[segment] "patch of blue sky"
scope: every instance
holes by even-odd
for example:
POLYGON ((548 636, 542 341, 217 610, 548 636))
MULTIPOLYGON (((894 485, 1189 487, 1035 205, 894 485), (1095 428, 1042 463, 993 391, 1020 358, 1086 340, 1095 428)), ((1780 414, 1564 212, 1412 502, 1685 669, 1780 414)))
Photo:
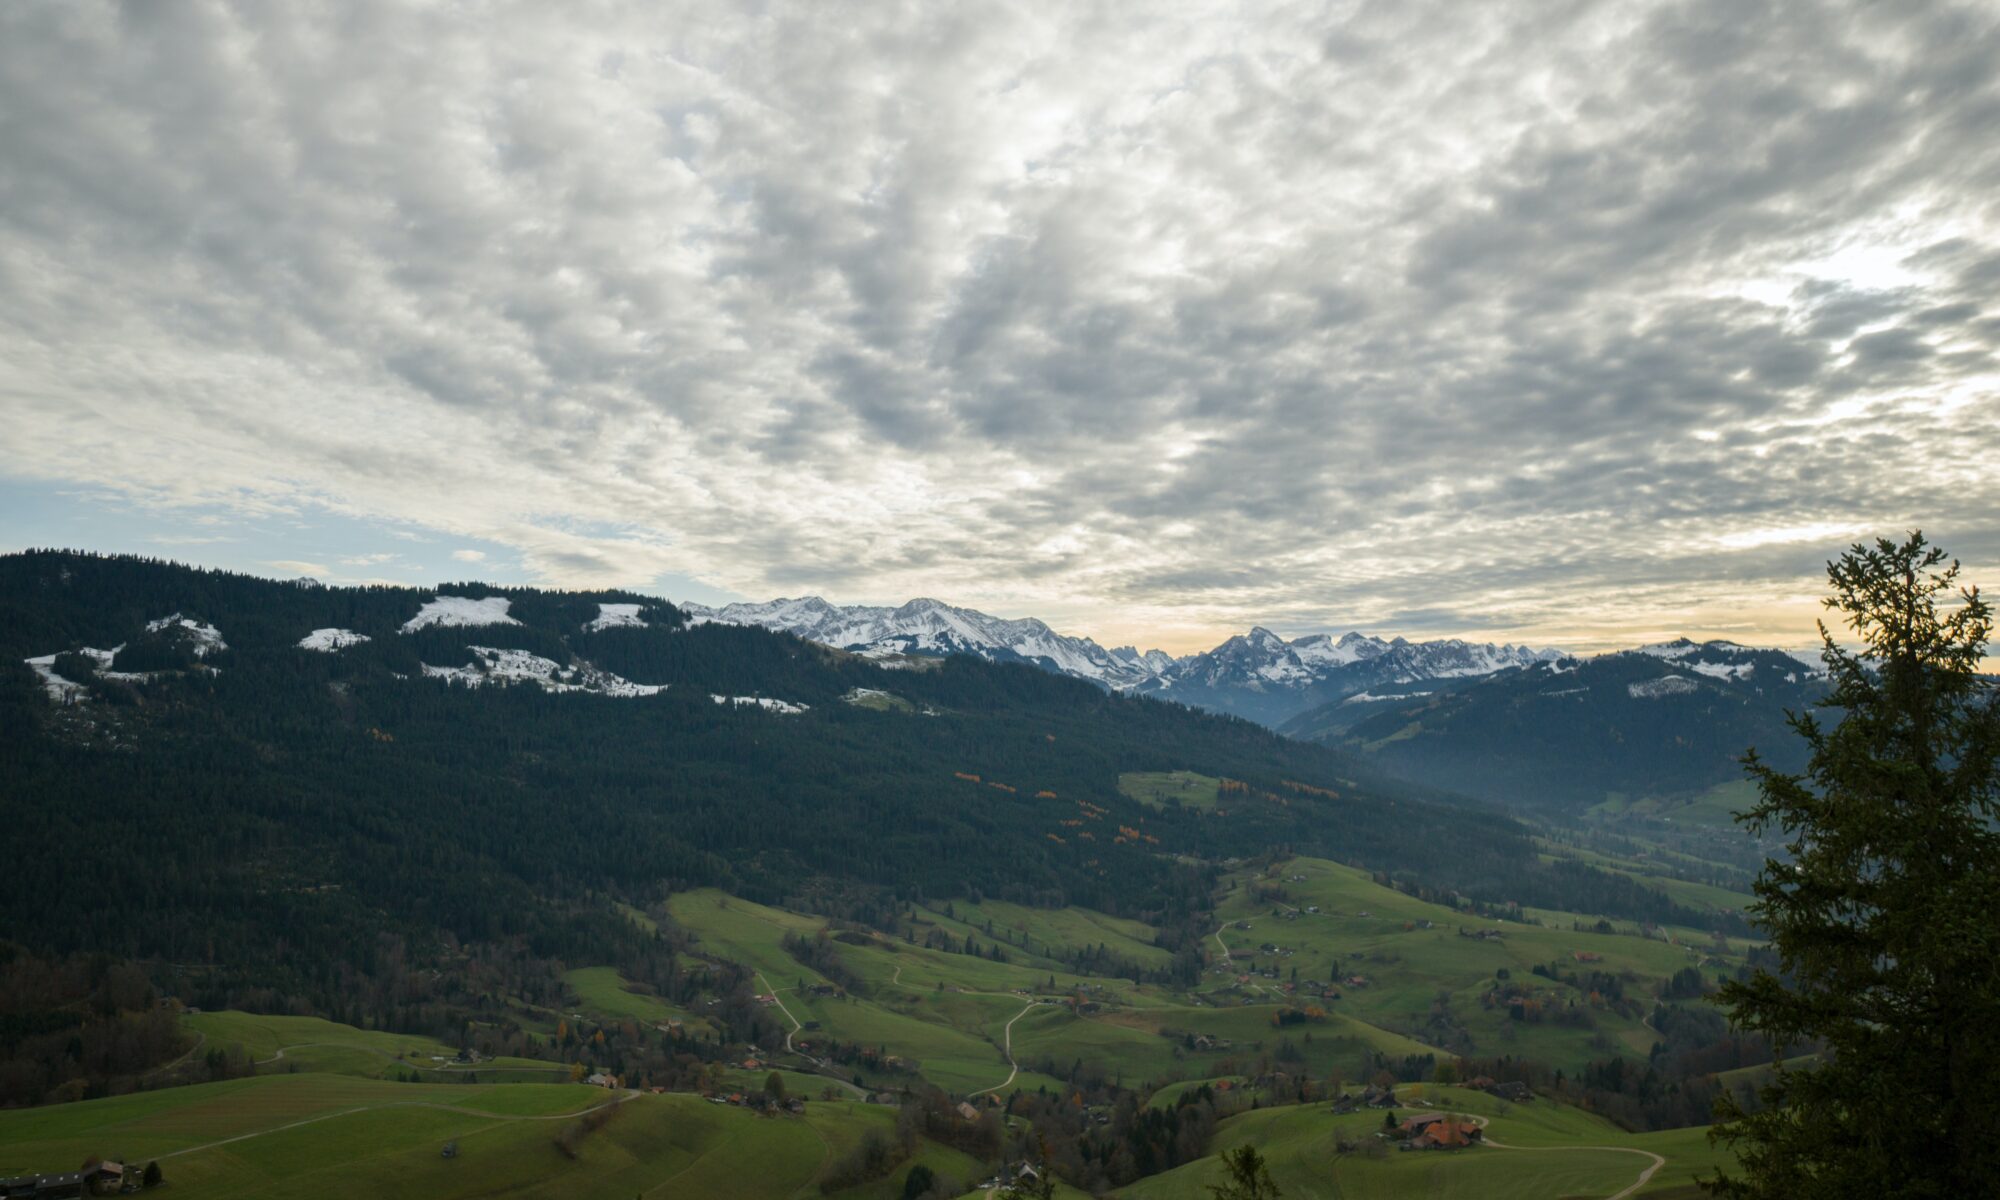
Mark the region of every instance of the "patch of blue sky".
MULTIPOLYGON (((353 516, 307 500, 281 508, 151 504, 124 493, 59 482, 0 477, 0 551, 55 548, 138 554, 276 578, 308 576, 330 584, 381 583, 420 587, 457 580, 513 585, 558 585, 562 582, 533 577, 514 548, 502 543, 406 523, 353 516)), ((707 604, 725 603, 744 598, 686 575, 666 573, 638 591, 707 604)), ((565 522, 561 527, 586 536, 617 536, 631 531, 613 523, 565 522)))

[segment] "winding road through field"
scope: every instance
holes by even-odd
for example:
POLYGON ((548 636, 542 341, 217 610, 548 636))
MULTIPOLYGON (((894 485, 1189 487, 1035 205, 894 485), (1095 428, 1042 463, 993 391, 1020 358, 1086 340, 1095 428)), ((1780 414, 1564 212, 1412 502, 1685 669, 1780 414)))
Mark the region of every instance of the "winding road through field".
MULTIPOLYGON (((1607 1151, 1634 1154, 1650 1159, 1650 1164, 1643 1169, 1635 1182, 1606 1198, 1606 1200, 1626 1200, 1646 1185, 1666 1161, 1664 1157, 1656 1153, 1631 1147, 1599 1145, 1585 1146, 1518 1146, 1483 1138, 1483 1144, 1501 1150, 1520 1152, 1607 1151)), ((1490 1123, 1485 1116, 1469 1115, 1469 1120, 1483 1130, 1490 1123)), ((1440 1112, 1444 1110, 1429 1108, 1418 1111, 1440 1112)))
POLYGON ((1011 1051, 1011 1031, 1013 1024, 1040 1002, 1030 999, 1019 1012, 1003 1026, 1003 1049, 1010 1066, 1009 1074, 1000 1084, 968 1093, 968 1097, 999 1091, 1011 1084, 1018 1074, 1018 1065, 1011 1051))
POLYGON ((794 1047, 794 1035, 803 1029, 802 1022, 786 1007, 777 989, 773 988, 766 977, 760 971, 756 977, 762 982, 778 1008, 793 1025, 793 1029, 785 1033, 785 1049, 789 1053, 806 1060, 814 1068, 810 1073, 829 1079, 859 1096, 866 1096, 867 1092, 849 1080, 833 1073, 824 1060, 798 1050, 794 1047))

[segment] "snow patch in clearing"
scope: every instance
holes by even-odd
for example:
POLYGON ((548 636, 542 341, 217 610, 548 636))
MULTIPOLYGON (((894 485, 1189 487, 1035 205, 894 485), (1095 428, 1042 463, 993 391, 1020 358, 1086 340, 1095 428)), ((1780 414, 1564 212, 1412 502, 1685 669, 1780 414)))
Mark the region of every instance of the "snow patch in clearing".
POLYGON ((599 616, 584 626, 587 631, 595 631, 617 627, 646 627, 646 622, 639 616, 643 605, 636 603, 599 603, 599 616))
POLYGON ((773 698, 745 696, 730 697, 718 694, 711 694, 712 701, 719 705, 741 706, 746 705, 756 706, 771 712, 793 714, 802 713, 808 710, 809 706, 773 698))
POLYGON ((1688 694, 1699 690, 1700 685, 1692 678, 1678 675, 1668 675, 1656 679, 1639 681, 1628 684, 1628 693, 1632 698, 1649 699, 1688 694))
POLYGON ((226 650, 227 646, 217 628, 176 612, 166 617, 148 622, 145 628, 148 633, 162 632, 170 628, 177 627, 186 632, 193 642, 192 650, 196 657, 204 657, 213 651, 226 650))
POLYGON ((312 631, 296 644, 302 649, 330 653, 346 647, 370 641, 368 636, 344 628, 323 628, 312 631))
POLYGON ((49 698, 56 703, 69 703, 86 699, 87 688, 82 684, 67 679, 54 671, 53 666, 57 654, 50 654, 23 660, 38 676, 49 698))
POLYGON ((1345 698, 1341 703, 1347 704, 1405 700, 1431 695, 1432 691, 1425 690, 1394 694, 1375 694, 1364 691, 1345 698))
POLYGON ((452 626, 475 627, 498 625, 519 625, 519 621, 510 616, 511 601, 504 597, 473 598, 440 595, 425 603, 417 614, 401 626, 401 632, 409 633, 433 626, 452 626))
POLYGON ((422 664, 423 675, 473 687, 490 683, 503 686, 519 683, 535 683, 546 691, 558 693, 585 692, 621 698, 652 696, 666 690, 666 685, 644 685, 631 682, 587 663, 567 665, 518 649, 468 646, 478 660, 474 665, 459 667, 440 667, 422 664))
POLYGON ((1690 669, 1703 675, 1719 679, 1734 680, 1748 678, 1754 671, 1754 663, 1727 664, 1698 662, 1682 664, 1690 669))

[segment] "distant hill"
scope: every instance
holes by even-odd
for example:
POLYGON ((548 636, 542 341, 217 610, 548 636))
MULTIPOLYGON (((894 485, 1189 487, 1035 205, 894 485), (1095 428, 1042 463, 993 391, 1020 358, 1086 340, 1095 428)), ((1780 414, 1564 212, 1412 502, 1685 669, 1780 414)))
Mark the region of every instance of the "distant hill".
POLYGON ((1685 639, 1597 657, 1544 662, 1470 679, 1404 684, 1322 705, 1283 724, 1285 733, 1358 754, 1405 778, 1520 807, 1577 810, 1614 798, 1687 797, 1741 777, 1740 755, 1752 745, 1785 770, 1802 766, 1801 742, 1786 724, 1786 712, 1808 710, 1826 691, 1822 670, 1789 652, 1685 639))

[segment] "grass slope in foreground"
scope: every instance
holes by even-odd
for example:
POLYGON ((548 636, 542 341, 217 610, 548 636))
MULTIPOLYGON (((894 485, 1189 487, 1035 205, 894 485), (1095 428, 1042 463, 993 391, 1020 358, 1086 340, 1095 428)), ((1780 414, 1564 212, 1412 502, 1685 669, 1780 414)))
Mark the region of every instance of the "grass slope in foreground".
MULTIPOLYGON (((519 1084, 488 1086, 401 1084, 323 1074, 302 1074, 237 1080, 0 1114, 0 1173, 72 1169, 90 1155, 121 1155, 132 1161, 158 1160, 169 1184, 180 1194, 210 1198, 361 1196, 437 1200, 467 1197, 729 1196, 755 1200, 818 1196, 816 1180, 829 1163, 851 1150, 870 1131, 892 1134, 895 1110, 851 1103, 812 1102, 804 1116, 767 1118, 684 1094, 627 1096, 588 1086, 519 1084), (573 1154, 557 1146, 557 1137, 594 1108, 607 1120, 573 1142, 573 1154), (453 1158, 440 1153, 448 1142, 458 1146, 453 1158)), ((857 1199, 896 1196, 909 1166, 922 1161, 940 1174, 972 1180, 981 1166, 955 1151, 924 1142, 915 1157, 888 1177, 836 1194, 857 1199)))
POLYGON ((1212 1156, 1136 1183, 1117 1194, 1130 1200, 1209 1200, 1209 1186, 1227 1178, 1218 1153, 1246 1142, 1256 1145, 1288 1200, 1395 1200, 1412 1197, 1440 1200, 1547 1200, 1551 1197, 1610 1197, 1635 1186, 1657 1157, 1662 1160, 1633 1196, 1692 1196, 1694 1176, 1711 1173, 1720 1158, 1708 1145, 1704 1128, 1634 1135, 1582 1111, 1540 1101, 1514 1106, 1479 1093, 1452 1088, 1420 1087, 1401 1092, 1412 1100, 1401 1116, 1432 1107, 1486 1119, 1489 1145, 1449 1152, 1340 1152, 1341 1141, 1368 1146, 1382 1125, 1382 1113, 1367 1111, 1334 1117, 1323 1104, 1256 1110, 1226 1120, 1217 1132, 1212 1156))

